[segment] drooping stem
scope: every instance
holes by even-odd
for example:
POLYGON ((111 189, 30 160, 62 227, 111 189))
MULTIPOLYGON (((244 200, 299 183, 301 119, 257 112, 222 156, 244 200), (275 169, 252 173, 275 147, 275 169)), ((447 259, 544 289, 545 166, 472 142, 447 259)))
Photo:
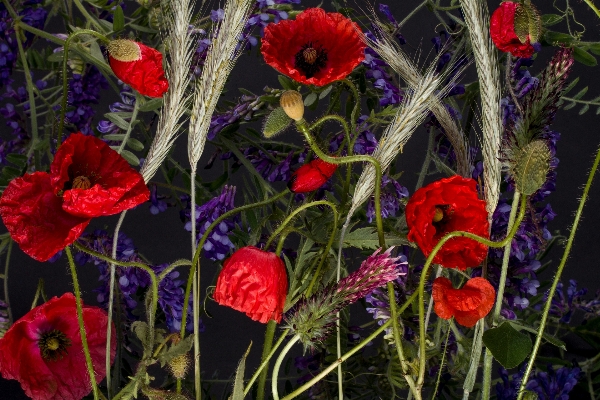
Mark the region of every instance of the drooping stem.
POLYGON ((277 389, 279 370, 281 365, 285 357, 289 351, 293 346, 295 344, 299 341, 300 337, 296 334, 287 344, 282 350, 275 363, 273 369, 271 386, 272 390, 273 400, 279 400, 278 387, 277 389))
POLYGON ((512 240, 525 214, 525 204, 526 198, 522 197, 520 210, 517 220, 507 237, 499 242, 495 242, 473 234, 468 232, 456 231, 446 234, 434 247, 432 251, 427 258, 422 271, 418 290, 419 296, 418 306, 419 308, 419 354, 423 355, 419 358, 419 374, 417 382, 418 389, 421 388, 424 382, 426 366, 426 336, 424 320, 425 319, 424 300, 424 288, 428 275, 428 271, 434 258, 438 252, 447 241, 455 237, 466 237, 493 248, 498 248, 503 247, 512 240))
POLYGON ((573 243, 575 235, 582 213, 586 201, 590 190, 593 179, 600 163, 600 148, 599 148, 583 192, 575 217, 571 231, 569 235, 561 261, 554 278, 545 304, 533 349, 522 380, 518 395, 518 400, 522 399, 527 382, 533 368, 534 362, 540 347, 544 330, 547 322, 554 295, 573 243))
POLYGON ((68 260, 73 283, 76 301, 76 305, 79 328, 85 360, 94 397, 95 400, 99 399, 98 389, 94 370, 87 340, 85 325, 84 325, 81 295, 80 287, 78 282, 77 273, 73 257, 69 246, 65 246, 65 250, 68 260))
MULTIPOLYGON (((494 311, 492 315, 492 328, 497 327, 502 307, 507 276, 508 264, 510 256, 511 246, 512 240, 504 247, 503 259, 499 284, 494 311)), ((491 380, 493 356, 487 347, 486 347, 484 355, 483 378, 483 387, 482 400, 489 400, 491 388, 491 380)), ((521 195, 519 191, 515 191, 513 199, 507 227, 507 231, 511 231, 516 217, 521 195)))
POLYGON ((244 390, 244 395, 248 394, 253 384, 259 376, 265 367, 266 367, 278 348, 282 344, 289 332, 289 329, 286 329, 282 334, 276 343, 273 345, 271 350, 264 361, 263 360, 261 364, 255 372, 247 384, 244 390))

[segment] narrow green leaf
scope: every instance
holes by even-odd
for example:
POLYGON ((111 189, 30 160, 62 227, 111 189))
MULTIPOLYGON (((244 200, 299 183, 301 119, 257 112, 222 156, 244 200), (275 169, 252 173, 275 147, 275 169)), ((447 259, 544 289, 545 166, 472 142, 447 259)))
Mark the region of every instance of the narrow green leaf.
POLYGON ((250 344, 244 355, 241 358, 236 371, 236 375, 234 381, 233 391, 228 400, 244 400, 244 382, 245 364, 247 356, 248 356, 252 346, 252 341, 250 344))
MULTIPOLYGON (((542 336, 544 340, 561 349, 567 352, 566 344, 561 340, 545 332, 542 336)), ((524 325, 518 321, 510 321, 511 325, 517 330, 525 330, 529 332, 533 333, 537 335, 537 330, 529 326, 524 325)))
POLYGON ((560 22, 563 18, 561 15, 553 14, 546 14, 541 16, 542 25, 545 26, 551 26, 556 24, 560 22))
POLYGON ((6 155, 6 159, 10 162, 18 166, 23 168, 27 165, 28 157, 21 154, 11 153, 6 155))
MULTIPOLYGON (((379 244, 378 235, 374 227, 366 227, 357 229, 347 234, 344 238, 344 244, 348 246, 363 249, 375 250, 379 248, 379 244)), ((385 238, 387 246, 408 245, 409 243, 406 238, 386 233, 385 238)), ((339 241, 339 240, 333 241, 336 245, 339 241)))
POLYGON ((120 116, 115 113, 105 113, 104 116, 106 118, 112 122, 120 128, 124 130, 127 130, 129 126, 129 122, 128 122, 120 116))
POLYGON ((102 136, 103 139, 114 141, 123 141, 125 137, 125 134, 107 134, 102 136))
POLYGON ((588 111, 590 107, 589 104, 586 104, 580 109, 579 114, 580 115, 582 115, 588 111))
POLYGON ((562 94, 562 95, 566 95, 569 91, 573 89, 579 81, 579 77, 577 77, 567 86, 563 89, 562 94))
MULTIPOLYGON (((135 166, 139 166, 140 162, 137 156, 127 150, 122 150, 120 154, 130 165, 135 166)), ((114 150, 116 150, 119 148, 117 147, 118 148, 114 150)))
POLYGON ((564 107, 563 108, 564 110, 568 110, 574 107, 575 107, 576 103, 575 102, 571 102, 571 103, 564 107))
POLYGON ((159 33, 157 30, 146 27, 141 25, 131 23, 130 22, 129 27, 138 31, 147 33, 154 34, 159 33))
POLYGON ((597 65, 597 61, 596 58, 586 51, 578 47, 574 47, 573 50, 573 56, 575 60, 587 66, 592 66, 592 67, 597 65))
POLYGON ((333 89, 333 85, 329 85, 328 87, 319 94, 319 99, 323 99, 328 96, 332 89, 333 89))
POLYGON ((163 106, 163 98, 155 98, 150 100, 149 100, 139 105, 138 109, 143 112, 147 112, 156 110, 163 106))
POLYGON ((113 32, 117 32, 123 29, 125 25, 125 19, 123 11, 120 5, 117 5, 114 11, 113 16, 113 32))
POLYGON ((544 38, 548 43, 553 44, 567 44, 571 43, 574 39, 571 35, 558 32, 550 31, 546 31, 545 35, 544 33, 544 38))
POLYGON ((588 87, 586 85, 586 87, 579 91, 576 95, 572 96, 573 99, 578 100, 582 98, 587 92, 588 91, 588 87))
POLYGON ((134 138, 129 138, 127 142, 127 146, 133 150, 136 151, 141 151, 145 148, 144 147, 143 143, 138 140, 134 138))
POLYGON ((318 99, 318 97, 316 93, 311 93, 305 98, 304 103, 304 105, 308 107, 314 104, 318 99))
POLYGON ((278 80, 280 84, 284 89, 289 90, 295 90, 298 88, 297 87, 291 79, 286 76, 282 75, 278 75, 278 80))
POLYGON ((495 359, 504 367, 508 369, 516 367, 525 360, 532 350, 532 342, 530 336, 518 331, 508 322, 504 322, 498 327, 487 330, 483 335, 483 341, 485 345, 491 352, 495 359))

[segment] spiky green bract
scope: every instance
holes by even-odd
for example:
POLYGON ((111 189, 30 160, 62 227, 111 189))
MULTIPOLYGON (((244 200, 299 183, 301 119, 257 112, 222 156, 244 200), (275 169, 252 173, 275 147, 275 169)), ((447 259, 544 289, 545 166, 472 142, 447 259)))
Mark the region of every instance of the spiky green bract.
POLYGON ((541 140, 535 140, 527 145, 523 148, 516 151, 512 163, 510 172, 514 179, 518 191, 527 196, 531 195, 541 188, 545 182, 550 168, 550 163, 551 153, 545 141, 541 140))
POLYGON ((324 288, 308 298, 302 298, 285 317, 287 327, 291 332, 299 337, 305 349, 313 349, 320 344, 333 332, 337 318, 336 314, 344 308, 370 293, 375 289, 384 285, 388 282, 397 279, 401 274, 397 264, 399 257, 391 257, 392 247, 386 251, 380 254, 381 249, 379 249, 362 263, 359 269, 338 282, 337 284, 324 288))
POLYGON ((284 131, 288 127, 289 127, 292 120, 287 114, 285 110, 281 107, 277 107, 269 114, 265 121, 263 128, 263 134, 266 138, 270 138, 284 131))
POLYGON ((523 147, 538 137, 542 132, 545 127, 551 124, 554 118, 562 92, 564 85, 569 74, 574 60, 572 55, 573 50, 569 48, 565 48, 557 51, 547 67, 543 72, 538 85, 535 90, 529 93, 525 100, 523 108, 523 118, 511 130, 514 135, 519 147, 523 147))

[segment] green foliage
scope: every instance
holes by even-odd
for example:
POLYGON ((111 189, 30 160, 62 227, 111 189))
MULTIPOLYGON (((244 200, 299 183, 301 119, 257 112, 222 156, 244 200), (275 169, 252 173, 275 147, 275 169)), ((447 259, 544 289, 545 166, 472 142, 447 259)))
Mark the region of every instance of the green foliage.
POLYGON ((529 335, 519 332, 508 322, 504 322, 498 327, 487 330, 483 335, 483 341, 485 345, 491 352, 495 359, 504 367, 508 369, 516 367, 525 360, 532 350, 532 342, 529 335))

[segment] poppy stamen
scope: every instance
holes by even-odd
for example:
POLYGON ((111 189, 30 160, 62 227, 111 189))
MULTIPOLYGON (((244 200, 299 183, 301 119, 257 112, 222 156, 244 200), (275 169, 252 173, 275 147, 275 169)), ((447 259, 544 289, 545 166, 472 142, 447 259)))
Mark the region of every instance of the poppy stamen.
POLYGON ((46 360, 55 361, 64 357, 67 353, 67 349, 71 344, 71 340, 62 332, 58 330, 53 330, 43 334, 38 343, 42 357, 46 360))
POLYGON ((311 41, 301 47, 301 49, 295 54, 295 67, 303 73, 308 78, 315 76, 319 71, 325 67, 328 59, 327 53, 323 47, 314 45, 311 41))
POLYGON ((82 175, 74 178, 72 184, 72 188, 75 189, 89 189, 92 185, 90 179, 87 177, 82 175))

